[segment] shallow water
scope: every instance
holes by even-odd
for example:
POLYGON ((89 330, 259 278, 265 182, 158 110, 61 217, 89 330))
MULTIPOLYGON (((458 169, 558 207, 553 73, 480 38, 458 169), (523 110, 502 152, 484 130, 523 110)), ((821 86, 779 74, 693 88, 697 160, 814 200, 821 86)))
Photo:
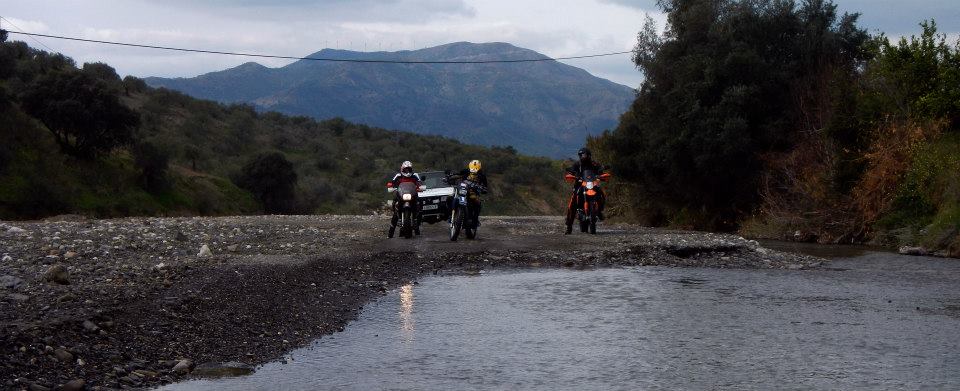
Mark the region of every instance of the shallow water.
POLYGON ((848 389, 960 389, 960 261, 866 252, 858 257, 834 261, 835 270, 809 271, 695 269, 650 267, 589 270, 494 271, 477 276, 428 277, 416 285, 407 285, 366 306, 360 318, 340 333, 319 339, 311 347, 290 352, 285 363, 267 363, 250 376, 211 380, 197 380, 166 386, 162 390, 363 390, 532 389, 555 390, 610 389, 848 389))

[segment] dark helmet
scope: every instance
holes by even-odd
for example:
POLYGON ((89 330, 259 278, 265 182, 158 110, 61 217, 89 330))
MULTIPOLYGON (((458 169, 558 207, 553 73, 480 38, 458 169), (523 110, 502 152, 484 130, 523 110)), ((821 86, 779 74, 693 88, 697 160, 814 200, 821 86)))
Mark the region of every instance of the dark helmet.
POLYGON ((587 148, 580 148, 577 153, 578 157, 582 160, 586 157, 588 159, 592 157, 591 151, 587 148))

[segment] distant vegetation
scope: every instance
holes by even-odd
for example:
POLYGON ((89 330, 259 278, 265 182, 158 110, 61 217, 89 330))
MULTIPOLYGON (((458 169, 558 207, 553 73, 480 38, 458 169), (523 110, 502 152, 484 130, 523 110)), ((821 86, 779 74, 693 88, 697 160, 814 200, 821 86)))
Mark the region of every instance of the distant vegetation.
POLYGON ((101 217, 140 215, 206 215, 272 213, 369 213, 380 209, 387 198, 383 185, 405 159, 413 161, 418 169, 462 169, 470 159, 480 159, 491 178, 492 191, 484 211, 493 214, 559 214, 564 192, 560 161, 522 156, 510 147, 477 147, 444 138, 379 129, 335 119, 320 121, 270 112, 264 113, 245 105, 226 106, 163 89, 150 89, 142 80, 131 77, 121 79, 107 64, 85 64, 79 69, 70 58, 30 48, 24 42, 6 42, 0 45, 0 219, 27 219, 66 213, 78 213, 101 217))
POLYGON ((886 36, 870 36, 857 25, 857 15, 838 15, 831 1, 813 0, 800 1, 670 0, 659 2, 668 15, 667 31, 660 35, 650 19, 639 36, 635 61, 646 77, 637 98, 616 129, 590 141, 612 165, 622 180, 612 196, 615 214, 657 225, 741 231, 755 235, 848 243, 873 239, 882 244, 919 244, 960 255, 960 44, 947 42, 932 22, 922 24, 922 34, 892 43, 886 36))

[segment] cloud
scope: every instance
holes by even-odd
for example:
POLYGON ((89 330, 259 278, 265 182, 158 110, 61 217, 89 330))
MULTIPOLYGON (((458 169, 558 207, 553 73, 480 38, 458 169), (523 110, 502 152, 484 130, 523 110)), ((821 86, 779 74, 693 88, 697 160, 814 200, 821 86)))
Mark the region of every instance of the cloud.
POLYGON ((921 31, 919 24, 923 20, 935 19, 941 32, 953 33, 960 32, 960 8, 955 0, 927 0, 913 1, 891 0, 835 0, 839 12, 860 13, 859 25, 867 29, 871 32, 882 31, 889 36, 917 34, 921 31))
POLYGON ((653 11, 654 10, 659 10, 659 7, 657 5, 657 0, 600 0, 601 3, 615 4, 627 7, 653 11))
POLYGON ((349 22, 382 21, 412 24, 425 23, 439 18, 456 17, 473 17, 477 11, 463 0, 329 0, 325 1, 287 0, 272 1, 268 0, 210 0, 204 1, 182 0, 146 0, 166 6, 172 5, 198 12, 220 16, 226 16, 238 19, 255 19, 288 22, 349 22))

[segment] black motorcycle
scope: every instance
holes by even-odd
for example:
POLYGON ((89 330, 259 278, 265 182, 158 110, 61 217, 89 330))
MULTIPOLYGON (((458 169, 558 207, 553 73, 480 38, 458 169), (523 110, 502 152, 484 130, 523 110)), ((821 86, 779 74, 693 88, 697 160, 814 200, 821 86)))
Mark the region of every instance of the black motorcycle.
POLYGON ((600 175, 591 170, 585 170, 579 178, 574 177, 571 173, 566 175, 567 181, 579 181, 580 185, 576 189, 574 202, 576 209, 576 217, 580 226, 580 231, 584 233, 588 232, 591 234, 596 234, 596 224, 599 218, 599 203, 600 193, 599 193, 601 181, 609 180, 610 174, 607 173, 600 175))
POLYGON ((479 225, 479 217, 474 202, 479 198, 479 194, 485 190, 481 185, 473 181, 463 179, 456 187, 456 193, 453 200, 454 204, 451 209, 450 230, 450 241, 456 241, 462 229, 468 239, 475 239, 479 225))

